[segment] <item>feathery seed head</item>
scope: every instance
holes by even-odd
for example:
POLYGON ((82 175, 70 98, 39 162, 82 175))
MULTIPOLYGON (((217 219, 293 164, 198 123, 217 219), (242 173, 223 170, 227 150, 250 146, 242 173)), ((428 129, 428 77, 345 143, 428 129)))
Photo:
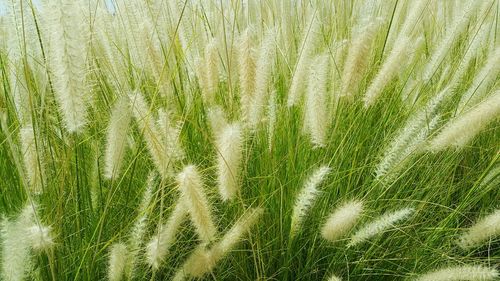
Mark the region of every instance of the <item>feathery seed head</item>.
POLYGON ((262 120, 263 115, 267 103, 268 93, 272 76, 272 72, 275 60, 275 30, 273 29, 267 31, 265 36, 260 46, 258 59, 256 64, 255 85, 255 89, 250 101, 248 112, 248 120, 246 120, 251 129, 256 129, 259 124, 262 120))
POLYGON ((36 206, 34 206, 29 202, 24 208, 16 220, 12 221, 4 219, 0 225, 0 244, 2 248, 1 253, 1 261, 2 259, 0 276, 2 280, 6 280, 21 281, 25 279, 27 274, 30 270, 31 266, 30 244, 27 240, 29 234, 27 226, 33 224, 36 206))
POLYGON ((154 121, 152 114, 143 96, 140 92, 136 91, 129 94, 133 114, 138 126, 143 134, 151 157, 158 171, 163 178, 169 178, 172 173, 172 160, 167 152, 166 143, 160 129, 154 121))
POLYGON ((240 38, 239 43, 239 55, 238 59, 239 65, 239 72, 240 90, 241 92, 240 99, 242 110, 244 116, 243 118, 245 121, 248 120, 248 112, 255 87, 255 75, 256 71, 255 58, 252 34, 253 30, 249 26, 243 33, 240 38))
POLYGON ((292 79, 288 95, 288 99, 287 104, 290 107, 295 105, 301 100, 306 84, 308 68, 310 64, 311 57, 314 51, 315 45, 319 37, 321 25, 319 20, 316 16, 312 16, 309 26, 304 30, 304 36, 302 41, 301 48, 297 51, 298 57, 294 72, 293 73, 292 79))
POLYGON ((401 128, 385 150, 379 164, 377 165, 375 174, 378 180, 387 181, 396 177, 397 173, 405 162, 410 159, 412 155, 419 151, 426 142, 428 137, 437 126, 440 118, 438 112, 441 106, 450 96, 450 88, 446 87, 429 101, 425 106, 410 116, 403 127, 401 128))
POLYGON ((163 252, 167 253, 168 251, 169 250, 165 251, 164 252, 162 243, 160 241, 159 235, 154 235, 146 245, 146 260, 149 265, 155 270, 158 270, 160 266, 164 259, 163 254, 163 252))
POLYGON ((500 73, 500 48, 498 45, 494 50, 490 52, 486 60, 486 62, 476 75, 467 91, 462 96, 458 105, 457 112, 461 113, 466 111, 477 104, 482 100, 488 92, 488 87, 498 81, 498 77, 500 73))
POLYGON ((460 237, 458 241, 458 245, 464 249, 468 249, 479 245, 496 236, 500 236, 500 209, 499 209, 479 220, 473 225, 460 237))
POLYGON ((178 187, 181 193, 181 200, 183 200, 186 205, 188 212, 201 240, 208 243, 214 239, 216 234, 216 228, 213 220, 211 207, 207 198, 203 190, 203 185, 201 177, 194 165, 188 165, 178 174, 177 179, 178 187))
POLYGON ((173 280, 175 281, 182 280, 189 277, 199 278, 213 269, 215 265, 214 260, 212 256, 212 252, 203 245, 199 245, 190 255, 180 269, 176 274, 173 280))
POLYGON ((115 175, 119 174, 121 168, 127 144, 127 135, 131 117, 131 112, 128 100, 123 96, 117 101, 112 111, 107 133, 105 159, 104 176, 110 180, 115 175))
POLYGON ((359 88, 359 85, 366 70, 370 49, 375 37, 376 32, 381 25, 381 21, 373 21, 364 28, 354 35, 346 58, 342 75, 341 82, 342 84, 341 95, 351 99, 357 92, 359 88))
POLYGON ((157 123, 161 133, 162 133, 162 140, 163 140, 167 155, 170 157, 171 161, 177 161, 181 160, 184 156, 184 152, 180 140, 180 136, 183 122, 174 123, 171 113, 161 109, 158 112, 158 118, 157 123))
POLYGON ((322 166, 313 172, 313 174, 309 177, 304 186, 298 195, 296 199, 294 207, 292 213, 291 228, 290 233, 293 237, 297 233, 308 210, 315 201, 319 192, 318 188, 321 183, 326 177, 330 173, 331 169, 327 166, 322 166))
MULTIPOLYGON (((363 99, 366 108, 373 105, 380 95, 383 90, 386 86, 397 74, 402 65, 401 61, 407 56, 410 50, 410 45, 413 41, 409 38, 403 37, 393 49, 389 54, 388 58, 384 62, 381 68, 371 83, 367 90, 363 99)), ((415 45, 411 47, 415 48, 415 45)))
POLYGON ((447 32, 445 37, 443 37, 437 45, 437 49, 433 52, 425 69, 423 73, 423 80, 427 82, 434 76, 437 70, 442 63, 445 57, 456 42, 456 38, 465 30, 470 20, 474 15, 479 5, 483 1, 473 1, 469 3, 467 8, 463 10, 463 14, 455 18, 454 22, 450 25, 452 30, 447 32))
POLYGON ((217 260, 221 259, 224 256, 233 248, 235 244, 239 242, 242 238, 257 222, 264 213, 264 209, 260 208, 252 208, 247 210, 240 218, 222 238, 213 246, 211 250, 213 252, 212 256, 217 257, 217 260))
POLYGON ((500 90, 498 90, 475 107, 464 113, 456 117, 447 123, 442 131, 429 142, 429 151, 440 151, 452 146, 458 148, 463 148, 468 143, 489 124, 496 119, 497 119, 500 113, 500 90))
POLYGON ((223 110, 220 106, 215 106, 208 109, 208 113, 207 116, 212 132, 213 136, 217 136, 221 133, 220 132, 221 129, 226 127, 228 123, 223 110))
POLYGON ((318 56, 314 59, 310 69, 307 94, 305 100, 305 126, 307 131, 311 137, 311 140, 316 147, 325 147, 330 120, 328 104, 329 104, 329 96, 327 90, 329 59, 328 55, 324 54, 318 56))
POLYGON ((54 87, 56 99, 59 104, 64 123, 68 131, 72 133, 77 133, 82 131, 87 121, 87 106, 91 93, 88 91, 85 79, 87 70, 87 44, 88 36, 86 28, 81 28, 84 22, 78 1, 72 1, 50 0, 46 9, 44 9, 47 26, 46 29, 51 31, 51 39, 48 53, 53 74, 54 87), (76 30, 80 32, 73 32, 76 30))
POLYGON ((37 147, 41 145, 39 142, 38 145, 35 141, 35 132, 31 125, 26 125, 20 129, 20 138, 22 149, 24 165, 30 189, 30 191, 36 194, 42 192, 42 174, 44 170, 42 166, 38 164, 42 163, 42 156, 37 147))
POLYGON ((351 201, 345 203, 341 206, 336 209, 328 218, 321 230, 322 237, 330 241, 335 241, 339 239, 344 235, 348 233, 355 225, 360 217, 363 210, 363 203, 359 201, 351 201))
POLYGON ((52 239, 51 232, 51 228, 46 226, 40 225, 36 225, 36 224, 29 227, 28 227, 27 231, 29 240, 30 240, 31 246, 34 250, 39 251, 45 251, 51 248, 54 244, 53 237, 52 239))
POLYGON ((165 257, 168 253, 170 247, 174 244, 177 232, 178 232, 179 228, 185 219, 188 213, 185 203, 180 199, 176 204, 172 212, 167 221, 164 225, 161 225, 158 234, 154 236, 146 246, 146 261, 154 270, 158 270, 165 257))
POLYGON ((205 49, 204 60, 205 68, 204 66, 205 83, 203 93, 204 101, 208 104, 213 104, 215 101, 215 94, 218 88, 219 80, 219 62, 218 47, 218 43, 216 38, 212 38, 206 46, 205 49))
POLYGON ((381 216, 377 219, 367 224, 360 229, 351 237, 351 241, 348 243, 348 247, 354 246, 360 244, 374 236, 379 234, 392 227, 395 227, 395 224, 402 220, 406 219, 408 217, 414 212, 414 208, 406 208, 392 212, 388 212, 381 216))
POLYGON ((340 281, 343 280, 339 277, 335 275, 331 275, 328 280, 329 281, 340 281))
POLYGON ((483 281, 495 280, 499 276, 499 272, 495 269, 479 265, 463 265, 461 266, 456 266, 448 267, 436 270, 425 274, 416 279, 416 281, 452 281, 456 280, 483 281))
POLYGON ((140 204, 138 210, 138 216, 134 223, 130 233, 127 246, 128 252, 127 264, 125 273, 126 279, 134 279, 135 270, 137 263, 138 256, 142 246, 147 225, 147 221, 148 217, 150 211, 148 210, 153 196, 153 191, 155 186, 155 182, 156 172, 150 172, 147 181, 147 186, 145 190, 140 204))
POLYGON ((238 192, 239 186, 241 162, 243 155, 243 137, 241 127, 238 123, 227 125, 220 133, 216 142, 216 146, 218 155, 217 162, 217 174, 219 193, 224 201, 234 199, 238 192))
POLYGON ((264 211, 260 208, 254 208, 252 209, 248 209, 245 213, 221 239, 210 248, 206 248, 204 244, 197 247, 191 254, 181 268, 174 277, 174 280, 182 280, 189 277, 199 278, 212 271, 220 260, 229 253, 229 252, 245 233, 249 231, 252 226, 256 224, 257 221, 264 211))
POLYGON ((121 243, 117 243, 112 245, 110 251, 109 257, 108 272, 108 279, 111 281, 119 281, 123 279, 126 271, 128 262, 129 254, 128 250, 125 244, 121 243))
POLYGON ((177 178, 178 188, 182 191, 187 189, 198 188, 202 186, 202 180, 200 175, 199 174, 195 165, 188 165, 178 174, 177 178))

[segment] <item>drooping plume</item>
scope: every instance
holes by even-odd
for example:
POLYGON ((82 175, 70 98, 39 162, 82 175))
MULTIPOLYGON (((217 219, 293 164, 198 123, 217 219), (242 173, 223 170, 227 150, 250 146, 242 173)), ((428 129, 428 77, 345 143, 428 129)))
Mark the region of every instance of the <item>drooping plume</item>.
POLYGON ((430 2, 426 0, 415 0, 416 4, 409 9, 409 14, 404 18, 404 22, 398 35, 395 41, 395 44, 398 44, 401 40, 405 40, 406 37, 410 37, 418 24, 418 21, 421 20, 423 11, 430 2))
POLYGON ((40 16, 29 0, 12 0, 2 2, 2 21, 5 28, 2 33, 2 43, 0 47, 5 51, 5 58, 7 62, 7 68, 4 63, 5 76, 9 79, 10 93, 13 100, 17 116, 21 124, 30 123, 31 115, 31 108, 30 101, 31 97, 30 88, 31 75, 36 76, 37 81, 42 87, 46 84, 45 70, 45 66, 39 63, 43 59, 41 49, 39 35, 34 15, 40 16), (6 43, 5 48, 2 48, 4 42, 6 43), (31 69, 30 73, 26 70, 31 69), (5 10, 8 14, 4 14, 5 10))
MULTIPOLYGON (((414 42, 408 38, 402 38, 389 54, 387 58, 383 63, 379 71, 375 77, 372 81, 367 90, 363 99, 366 108, 373 105, 381 94, 384 89, 392 80, 397 74, 403 64, 402 62, 408 54, 411 48, 415 49, 420 44, 414 42), (412 44, 410 47, 410 42, 412 44)), ((421 42, 420 40, 417 42, 421 42)))
POLYGON ((437 47, 432 54, 423 72, 423 80, 427 82, 432 78, 439 67, 442 64, 445 57, 449 52, 452 48, 455 42, 457 37, 460 36, 467 26, 469 22, 482 2, 483 1, 473 1, 469 2, 469 6, 464 10, 462 15, 456 17, 453 23, 449 24, 452 30, 448 30, 445 37, 443 37, 441 41, 436 44, 437 47))
POLYGON ((348 247, 354 246, 360 244, 374 236, 380 234, 389 228, 394 227, 396 223, 405 219, 411 215, 415 210, 412 208, 405 208, 403 209, 386 213, 377 219, 367 224, 360 229, 351 237, 351 241, 349 242, 348 247))
MULTIPOLYGON (((482 48, 481 44, 485 44, 485 42, 488 42, 489 28, 486 24, 482 24, 476 35, 472 37, 465 54, 460 60, 460 62, 455 71, 449 85, 454 89, 458 88, 461 84, 465 75, 466 75, 468 69, 473 60, 481 53, 482 48)), ((476 87, 479 86, 476 80, 476 87)))
POLYGON ((226 256, 231 250, 256 223, 263 213, 263 209, 259 208, 254 208, 246 211, 244 215, 232 226, 221 239, 210 248, 206 248, 202 245, 197 247, 178 271, 173 280, 177 281, 186 279, 190 277, 199 278, 213 270, 220 260, 226 256))
POLYGON ((171 176, 171 160, 168 156, 164 141, 160 130, 154 121, 153 115, 143 96, 140 92, 134 92, 129 95, 133 114, 138 126, 144 137, 151 157, 158 171, 163 178, 167 178, 171 176))
POLYGON ((296 199, 292 214, 291 227, 290 233, 293 237, 298 231, 301 226, 305 216, 307 212, 311 206, 315 201, 319 192, 318 188, 319 186, 330 172, 332 170, 327 166, 322 166, 313 172, 313 173, 307 180, 302 189, 296 198, 296 199))
POLYGON ((469 228, 466 231, 459 239, 458 243, 462 248, 467 249, 478 246, 497 236, 500 236, 500 209, 499 209, 486 216, 482 218, 469 228))
POLYGON ((206 243, 211 242, 215 237, 217 231, 213 219, 211 207, 207 198, 203 190, 202 178, 194 165, 188 165, 177 175, 177 181, 178 187, 181 193, 181 198, 186 206, 191 219, 201 240, 206 243))
POLYGON ((463 114, 448 122, 439 134, 430 141, 429 150, 434 151, 439 151, 449 147, 462 148, 468 143, 489 124, 499 116, 500 112, 500 90, 498 90, 482 102, 473 108, 463 114))
POLYGON ((468 89, 463 95, 458 105, 457 112, 461 113, 466 111, 474 106, 483 99, 488 92, 488 87, 498 81, 498 77, 500 73, 500 47, 496 47, 494 51, 491 52, 486 60, 485 64, 474 78, 471 85, 468 89))
POLYGON ((154 236, 146 246, 146 261, 153 269, 158 270, 161 264, 165 258, 168 253, 169 249, 175 241, 176 235, 182 223, 186 218, 188 214, 188 211, 183 201, 178 201, 175 206, 166 223, 160 226, 158 234, 154 236))
POLYGON ((263 208, 252 208, 246 210, 244 214, 238 220, 211 249, 212 255, 217 261, 221 259, 228 254, 231 250, 242 238, 257 222, 264 212, 263 208))
POLYGON ((161 67, 158 60, 158 53, 161 52, 158 39, 158 36, 151 36, 157 32, 160 33, 160 30, 156 30, 155 24, 160 24, 157 22, 159 20, 158 15, 154 15, 154 20, 147 10, 154 7, 148 7, 147 2, 131 0, 129 1, 117 1, 113 2, 113 6, 119 11, 127 15, 116 22, 114 28, 120 32, 116 37, 120 43, 119 47, 127 52, 126 56, 130 57, 130 63, 144 72, 158 79, 161 73, 161 67))
POLYGON ((198 245, 188 257, 187 259, 181 267, 176 273, 172 281, 180 281, 184 280, 189 279, 190 276, 194 277, 198 276, 198 277, 202 276, 208 272, 215 267, 214 261, 211 255, 210 249, 208 249, 203 245, 198 245))
POLYGON ((345 203, 341 206, 336 209, 328 218, 322 228, 321 233, 322 237, 328 240, 333 242, 341 238, 349 232, 355 225, 359 219, 361 215, 363 210, 363 206, 362 202, 358 201, 351 201, 345 203))
POLYGON ((397 177, 398 173, 407 161, 408 161, 417 153, 425 148, 427 138, 437 126, 440 119, 438 110, 443 102, 447 100, 451 93, 450 88, 445 88, 429 101, 426 105, 410 116, 405 124, 396 134, 384 151, 380 162, 377 164, 375 173, 377 179, 387 182, 397 177))
POLYGON ((149 216, 150 210, 149 210, 152 198, 155 185, 154 181, 156 174, 155 172, 151 172, 148 177, 147 181, 147 185, 138 209, 138 215, 130 232, 127 247, 128 253, 127 264, 125 274, 128 280, 133 280, 135 272, 135 268, 138 263, 138 258, 143 242, 146 230, 147 224, 147 220, 149 216))
POLYGON ((479 265, 464 265, 460 266, 455 266, 443 268, 423 275, 416 279, 418 281, 484 281, 495 280, 499 276, 499 272, 495 269, 479 265))

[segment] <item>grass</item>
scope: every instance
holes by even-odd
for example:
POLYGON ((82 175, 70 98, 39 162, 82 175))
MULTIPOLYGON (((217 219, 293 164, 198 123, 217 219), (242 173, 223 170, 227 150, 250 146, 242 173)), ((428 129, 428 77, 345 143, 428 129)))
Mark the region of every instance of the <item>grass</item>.
MULTIPOLYGON (((22 13, 15 13, 17 25, 9 25, 12 16, 0 17, 2 44, 0 48, 0 119, 0 213, 12 222, 27 204, 37 204, 36 221, 50 227, 55 245, 48 251, 30 253, 31 265, 24 280, 107 280, 110 247, 117 242, 127 243, 136 220, 144 214, 148 215, 143 247, 167 218, 179 196, 174 176, 188 164, 195 164, 202 174, 219 235, 223 235, 249 207, 263 207, 264 214, 247 234, 204 280, 320 280, 335 274, 346 280, 410 280, 423 273, 449 265, 479 264, 498 269, 500 262, 500 240, 494 236, 484 246, 464 251, 455 243, 460 234, 475 221, 499 207, 500 191, 498 185, 483 183, 488 174, 498 177, 500 133, 498 118, 463 148, 431 152, 424 147, 456 113, 457 104, 483 66, 489 53, 498 48, 498 23, 499 1, 491 0, 487 10, 476 11, 465 29, 457 37, 430 81, 421 81, 420 76, 443 37, 449 33, 454 19, 464 10, 461 1, 429 1, 410 34, 412 41, 422 37, 422 45, 414 46, 373 106, 365 108, 361 98, 390 52, 405 20, 418 1, 377 1, 373 12, 362 10, 363 4, 357 1, 304 1, 296 5, 283 1, 255 1, 248 10, 241 2, 185 1, 176 5, 152 0, 150 6, 133 0, 129 6, 119 2, 115 16, 107 15, 101 1, 82 1, 74 6, 74 13, 82 15, 82 22, 70 23, 68 31, 90 35, 86 40, 85 94, 89 97, 85 127, 79 132, 69 132, 56 93, 54 55, 68 55, 54 48, 49 35, 55 24, 47 20, 52 11, 34 9, 29 0, 22 0, 22 13), (222 108, 228 120, 242 123, 238 69, 238 37, 248 25, 253 25, 255 58, 268 29, 275 28, 275 51, 267 94, 276 91, 276 121, 270 142, 267 111, 255 130, 245 130, 241 171, 240 195, 233 201, 223 202, 217 192, 215 135, 207 113, 215 104, 222 108), (147 148, 144 131, 135 118, 130 124, 126 150, 121 171, 110 180, 104 178, 103 171, 107 128, 113 103, 135 90, 142 92, 154 117, 161 107, 171 112, 174 120, 182 124, 179 140, 186 156, 172 163, 173 177, 155 177, 153 199, 142 214, 139 208, 149 174, 157 169, 147 148), (490 31, 487 41, 481 44, 459 85, 439 109, 441 120, 409 158, 397 165, 397 172, 385 180, 375 178, 376 168, 388 146, 410 119, 451 80, 481 23, 490 31), (330 101, 325 147, 314 146, 304 128, 304 102, 292 107, 287 106, 288 93, 299 54, 330 55, 328 94, 330 101), (386 212, 408 207, 417 210, 411 217, 362 244, 348 248, 349 236, 335 243, 321 238, 320 230, 331 210, 349 199, 363 200, 366 209, 356 229, 386 212), (362 33, 363 20, 373 21, 379 16, 382 22, 365 57, 366 65, 352 99, 338 96, 345 59, 352 39, 362 33), (333 169, 319 188, 321 192, 307 213, 304 223, 295 237, 290 236, 291 217, 296 198, 309 175, 323 164, 333 169), (216 38, 219 77, 214 102, 208 101, 198 71, 207 67, 203 60, 206 44, 212 36, 216 38), (42 192, 36 195, 33 191, 20 132, 27 125, 33 126, 36 166, 41 175, 42 192), (303 36, 317 31, 317 39, 309 51, 303 52, 303 36), (316 31, 309 26, 311 15, 320 19, 320 28, 316 31), (337 43, 347 39, 344 53, 337 56, 337 43), (412 81, 418 88, 408 99, 404 98, 412 81)), ((199 242, 194 225, 187 219, 177 234, 177 239, 159 270, 154 272, 146 263, 142 246, 133 280, 170 280, 199 242)), ((498 88, 498 79, 484 89, 484 96, 494 95, 498 88)), ((2 259, 15 254, 2 246, 2 259)), ((26 237, 19 237, 19 243, 28 243, 26 237)), ((61 72, 73 79, 72 73, 61 72)))

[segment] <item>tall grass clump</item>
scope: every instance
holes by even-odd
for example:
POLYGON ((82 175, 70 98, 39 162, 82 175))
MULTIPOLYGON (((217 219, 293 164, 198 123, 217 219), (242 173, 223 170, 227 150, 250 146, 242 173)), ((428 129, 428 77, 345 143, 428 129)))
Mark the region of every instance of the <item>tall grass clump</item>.
POLYGON ((499 211, 500 187, 499 0, 458 0, 288 1, 34 0, 0 0, 0 280, 7 280, 318 280, 499 280, 500 257, 499 211))

